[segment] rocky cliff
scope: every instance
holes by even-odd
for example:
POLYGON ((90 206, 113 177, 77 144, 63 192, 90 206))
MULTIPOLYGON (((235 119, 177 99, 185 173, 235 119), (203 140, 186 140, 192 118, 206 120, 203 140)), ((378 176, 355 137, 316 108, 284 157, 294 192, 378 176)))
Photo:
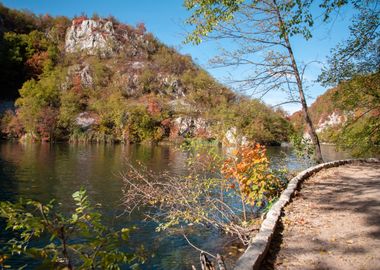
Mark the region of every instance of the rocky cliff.
POLYGON ((80 51, 85 51, 87 54, 94 55, 98 53, 105 55, 113 54, 113 51, 117 45, 117 41, 115 37, 115 32, 111 21, 104 21, 100 20, 96 21, 80 17, 81 18, 73 19, 71 27, 67 31, 65 42, 65 51, 69 53, 80 51))
MULTIPOLYGON (((8 112, 1 122, 1 129, 6 137, 33 137, 37 140, 65 140, 137 142, 146 141, 176 140, 189 137, 198 137, 223 140, 231 140, 229 130, 233 129, 238 137, 242 137, 247 132, 247 139, 255 139, 261 142, 274 142, 286 139, 288 126, 282 115, 275 112, 262 103, 240 97, 212 78, 209 74, 194 63, 190 56, 181 55, 174 49, 164 45, 151 34, 147 32, 143 23, 133 27, 119 22, 113 18, 90 18, 83 16, 75 18, 69 22, 66 18, 45 16, 31 18, 33 25, 21 33, 17 33, 17 29, 11 34, 4 33, 12 42, 25 47, 25 52, 34 52, 24 55, 23 65, 30 67, 30 73, 23 83, 16 104, 16 113, 8 112)), ((21 12, 18 16, 27 16, 21 12)))
MULTIPOLYGON (((313 102, 309 108, 309 111, 316 131, 320 136, 324 142, 330 142, 329 134, 329 130, 334 129, 338 129, 344 124, 347 119, 347 117, 342 111, 338 109, 334 103, 334 96, 337 90, 338 89, 334 88, 327 91, 313 102)), ((305 125, 302 112, 298 111, 293 114, 290 118, 296 130, 303 133, 306 138, 308 135, 305 131, 305 125)))
MULTIPOLYGON (((106 80, 105 86, 111 85, 119 90, 126 99, 135 100, 140 99, 139 103, 146 103, 148 107, 153 101, 159 109, 159 114, 165 106, 172 116, 167 122, 169 138, 202 136, 209 139, 216 135, 211 130, 211 121, 202 116, 200 105, 185 94, 191 92, 191 85, 183 81, 183 73, 193 73, 196 77, 201 70, 191 62, 190 58, 177 55, 175 51, 160 45, 145 34, 145 29, 134 29, 118 24, 115 29, 113 22, 102 19, 94 20, 83 17, 72 20, 72 25, 68 28, 65 38, 65 51, 66 55, 75 54, 81 56, 81 63, 68 66, 66 80, 62 86, 63 91, 68 91, 74 87, 75 81, 82 88, 94 88, 95 77, 94 56, 100 57, 105 64, 102 71, 110 75, 106 80), (165 57, 170 61, 179 61, 179 63, 164 63, 167 64, 179 64, 184 66, 178 70, 168 70, 159 66, 151 57, 159 62, 165 57), (161 99, 159 103, 157 97, 161 99)), ((89 130, 99 124, 99 115, 93 112, 78 112, 76 118, 76 124, 83 129, 89 130)), ((210 77, 203 75, 208 82, 219 88, 219 92, 230 100, 234 98, 234 94, 227 89, 213 81, 210 77)), ((202 88, 196 91, 203 92, 202 88)))

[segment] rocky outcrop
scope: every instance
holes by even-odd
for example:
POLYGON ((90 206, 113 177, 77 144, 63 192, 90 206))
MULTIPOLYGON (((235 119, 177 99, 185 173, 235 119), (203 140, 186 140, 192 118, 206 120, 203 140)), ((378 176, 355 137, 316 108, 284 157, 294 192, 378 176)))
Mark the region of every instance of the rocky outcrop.
MULTIPOLYGON (((101 19, 94 20, 83 17, 78 17, 72 21, 71 27, 67 30, 65 40, 65 50, 67 53, 84 52, 90 55, 98 55, 102 57, 106 57, 114 55, 123 49, 125 57, 141 57, 153 52, 155 49, 154 43, 150 42, 144 35, 145 31, 133 30, 133 28, 117 23, 114 25, 112 21, 101 19)), ((132 68, 137 69, 141 68, 141 63, 135 62, 132 68)))
POLYGON ((345 116, 338 113, 334 111, 324 119, 320 119, 316 127, 316 132, 319 133, 330 127, 338 126, 339 125, 345 122, 347 118, 345 116))
POLYGON ((113 84, 121 89, 125 97, 137 97, 152 93, 167 97, 177 102, 173 102, 173 104, 169 104, 170 106, 186 108, 190 105, 185 101, 186 97, 185 93, 186 91, 179 78, 173 75, 165 75, 158 73, 157 75, 153 73, 149 74, 149 78, 144 77, 144 74, 140 74, 140 71, 149 63, 136 61, 137 62, 131 62, 128 66, 129 69, 125 71, 117 72, 114 77, 113 84), (145 85, 149 85, 149 88, 145 88, 145 85))
MULTIPOLYGON (((318 122, 315 126, 315 131, 319 134, 323 134, 323 132, 331 128, 335 128, 340 129, 342 124, 346 123, 347 117, 347 116, 337 111, 333 111, 332 113, 322 116, 324 117, 319 118, 318 122)), ((312 143, 311 137, 309 133, 305 130, 303 133, 303 139, 308 143, 312 143)), ((329 142, 328 140, 326 141, 322 141, 325 142, 329 142)))
POLYGON ((90 67, 87 63, 79 72, 79 74, 81 81, 82 86, 88 88, 93 86, 93 78, 90 71, 90 67))
POLYGON ((157 79, 161 82, 162 88, 164 94, 172 96, 175 98, 180 98, 185 97, 185 90, 181 82, 176 76, 172 76, 159 74, 157 79))
POLYGON ((139 70, 144 68, 145 67, 145 63, 140 61, 135 61, 131 63, 131 68, 134 70, 139 70))
POLYGON ((93 79, 90 68, 90 65, 86 63, 82 64, 83 65, 77 64, 69 67, 67 72, 67 76, 65 82, 61 85, 62 90, 67 90, 73 87, 75 83, 79 80, 80 85, 85 88, 92 88, 93 86, 93 79))
POLYGON ((187 116, 185 117, 178 117, 173 120, 173 126, 171 130, 175 132, 176 134, 172 134, 172 138, 175 135, 185 137, 201 137, 210 138, 211 136, 210 124, 205 121, 205 119, 201 118, 196 118, 187 116))
POLYGON ((81 51, 85 51, 87 54, 92 55, 99 54, 103 56, 111 55, 115 52, 117 48, 118 42, 115 36, 114 31, 113 25, 111 21, 93 20, 82 18, 77 18, 72 21, 71 27, 67 30, 66 34, 65 43, 65 52, 71 53, 81 51))
MULTIPOLYGON (((347 120, 347 112, 341 110, 334 101, 338 90, 338 87, 327 90, 324 94, 323 94, 318 97, 310 106, 308 110, 316 132, 324 137, 322 140, 325 142, 330 142, 329 138, 323 135, 329 136, 330 131, 334 130, 339 131, 343 125, 347 120)), ((310 137, 307 133, 306 125, 302 111, 297 111, 290 116, 291 121, 293 124, 296 130, 304 132, 304 139, 311 141, 310 137)))
POLYGON ((129 73, 117 73, 113 82, 115 86, 120 87, 122 94, 126 97, 136 97, 141 95, 141 91, 139 91, 139 75, 136 73, 131 72, 129 73))
POLYGON ((228 144, 232 145, 236 145, 238 143, 238 139, 237 128, 235 127, 231 127, 230 130, 229 128, 225 134, 225 142, 228 144))
POLYGON ((236 127, 230 127, 225 134, 223 141, 223 144, 226 146, 237 146, 241 145, 243 146, 249 144, 249 141, 247 137, 240 134, 238 132, 236 127))
POLYGON ((75 120, 76 120, 76 124, 81 128, 84 129, 88 129, 92 126, 98 124, 98 116, 89 112, 83 112, 79 114, 78 115, 75 120))

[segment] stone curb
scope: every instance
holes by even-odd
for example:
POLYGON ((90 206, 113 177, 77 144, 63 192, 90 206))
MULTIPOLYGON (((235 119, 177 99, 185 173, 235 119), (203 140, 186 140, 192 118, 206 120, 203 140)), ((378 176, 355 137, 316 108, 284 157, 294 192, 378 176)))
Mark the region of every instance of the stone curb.
POLYGON ((263 259, 268 251, 272 237, 274 233, 277 224, 280 218, 283 209, 290 201, 298 187, 305 179, 323 169, 340 166, 346 164, 358 162, 369 163, 375 163, 380 162, 380 160, 375 158, 370 158, 368 159, 353 159, 339 160, 321 164, 311 167, 299 173, 296 177, 292 178, 278 200, 271 208, 267 214, 265 219, 261 225, 260 229, 256 236, 254 237, 242 256, 237 261, 234 270, 259 270, 263 259))

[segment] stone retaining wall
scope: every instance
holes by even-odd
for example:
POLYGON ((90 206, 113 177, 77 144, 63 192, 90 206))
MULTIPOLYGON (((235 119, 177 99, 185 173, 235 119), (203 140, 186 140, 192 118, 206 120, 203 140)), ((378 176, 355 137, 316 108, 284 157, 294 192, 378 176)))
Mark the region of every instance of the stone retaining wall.
POLYGON ((267 214, 265 219, 262 224, 258 234, 254 237, 246 250, 236 263, 235 270, 256 270, 260 269, 260 265, 268 250, 270 245, 270 243, 283 209, 290 201, 300 184, 306 179, 312 175, 323 169, 340 166, 346 164, 357 162, 365 162, 367 163, 380 162, 380 159, 371 158, 369 159, 353 159, 339 160, 321 164, 306 169, 290 180, 286 189, 282 193, 279 199, 272 207, 267 214))

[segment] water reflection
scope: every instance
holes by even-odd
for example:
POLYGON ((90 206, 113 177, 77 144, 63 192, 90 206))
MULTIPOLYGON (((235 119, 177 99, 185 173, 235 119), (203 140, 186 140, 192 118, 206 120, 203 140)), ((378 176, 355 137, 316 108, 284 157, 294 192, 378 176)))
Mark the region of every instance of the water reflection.
MULTIPOLYGON (((45 202, 54 199, 67 211, 72 203, 71 194, 82 186, 87 189, 90 199, 94 202, 102 204, 105 216, 108 216, 115 227, 137 225, 139 229, 133 234, 129 244, 135 246, 144 245, 150 254, 154 255, 142 269, 178 269, 191 268, 191 262, 198 259, 198 252, 191 248, 181 236, 155 232, 155 224, 142 221, 142 213, 135 213, 131 216, 125 216, 115 219, 123 210, 120 204, 120 199, 122 195, 122 181, 119 174, 126 169, 128 163, 135 164, 139 161, 155 172, 164 171, 179 175, 185 173, 185 155, 173 146, 126 145, 51 144, 23 144, 6 142, 0 144, 0 200, 14 200, 20 196, 39 200, 45 202)), ((204 230, 200 232, 194 232, 190 237, 193 242, 212 252, 221 251, 227 240, 213 231, 204 230)), ((310 165, 309 161, 303 163, 296 159, 289 148, 269 147, 268 152, 274 164, 279 164, 285 152, 288 158, 286 163, 291 169, 300 170, 310 165)), ((333 148, 324 146, 324 156, 326 160, 339 159, 343 157, 342 153, 336 153, 333 148)), ((10 236, 0 229, 0 243, 10 236)), ((4 224, 0 224, 0 228, 4 228, 4 224)))

